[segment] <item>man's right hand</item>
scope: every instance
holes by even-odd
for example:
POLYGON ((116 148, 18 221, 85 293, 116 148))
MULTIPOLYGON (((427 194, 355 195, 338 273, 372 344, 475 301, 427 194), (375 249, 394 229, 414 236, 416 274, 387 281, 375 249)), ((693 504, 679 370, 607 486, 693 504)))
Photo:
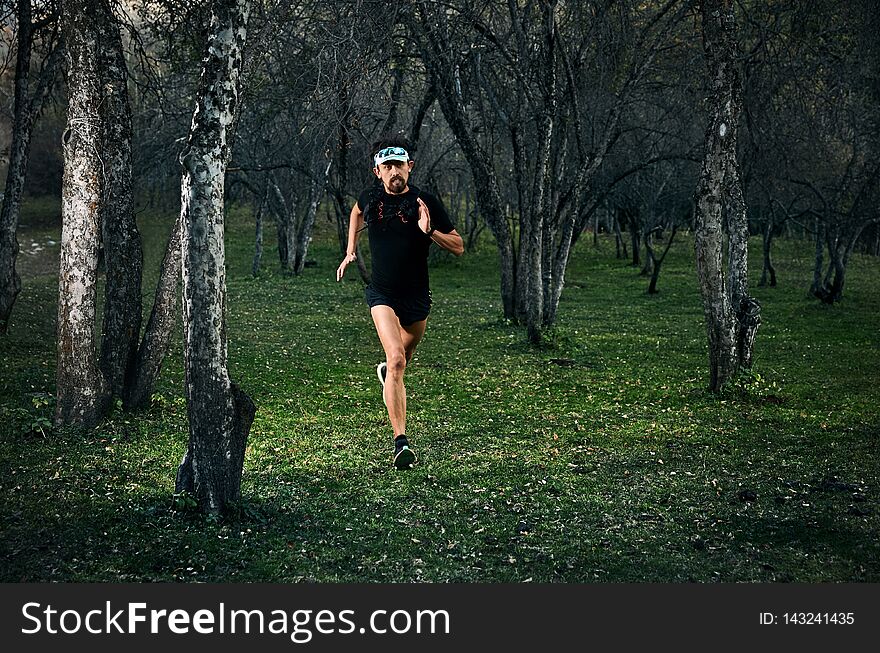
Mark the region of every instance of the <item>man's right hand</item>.
POLYGON ((350 253, 345 256, 337 270, 336 276, 337 282, 341 280, 344 274, 345 268, 357 258, 355 253, 350 253))

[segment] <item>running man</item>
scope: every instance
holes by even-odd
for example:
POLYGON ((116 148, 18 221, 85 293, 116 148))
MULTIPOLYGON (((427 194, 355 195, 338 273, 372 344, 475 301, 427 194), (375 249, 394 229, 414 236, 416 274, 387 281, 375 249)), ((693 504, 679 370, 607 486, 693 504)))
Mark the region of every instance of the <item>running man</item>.
POLYGON ((394 465, 399 469, 409 468, 417 460, 406 435, 406 392, 404 384, 404 372, 424 334, 431 305, 427 263, 429 248, 432 242, 458 256, 463 253, 463 243, 440 200, 408 183, 414 166, 407 143, 401 139, 387 139, 374 144, 373 171, 380 183, 362 192, 351 211, 347 253, 337 270, 337 282, 342 279, 346 267, 356 259, 356 246, 361 229, 367 228, 371 254, 371 283, 366 287, 365 295, 386 359, 376 367, 394 436, 394 465))

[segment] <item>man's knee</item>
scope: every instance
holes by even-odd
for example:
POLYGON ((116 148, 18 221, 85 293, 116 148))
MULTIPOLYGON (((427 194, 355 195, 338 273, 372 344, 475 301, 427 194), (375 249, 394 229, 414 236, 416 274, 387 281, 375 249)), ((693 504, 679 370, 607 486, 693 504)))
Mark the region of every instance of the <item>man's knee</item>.
POLYGON ((390 376, 403 375, 407 364, 407 358, 403 349, 399 350, 401 351, 394 352, 389 355, 387 361, 387 371, 390 376))

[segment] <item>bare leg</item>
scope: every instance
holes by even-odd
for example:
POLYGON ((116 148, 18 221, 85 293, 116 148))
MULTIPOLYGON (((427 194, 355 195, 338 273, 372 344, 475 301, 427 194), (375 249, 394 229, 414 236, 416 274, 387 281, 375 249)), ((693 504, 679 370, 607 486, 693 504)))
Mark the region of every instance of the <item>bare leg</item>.
POLYGON ((409 325, 400 327, 400 334, 404 346, 407 365, 411 362, 414 353, 425 332, 427 319, 409 325))
POLYGON ((406 433, 406 393, 403 379, 405 369, 425 331, 426 324, 425 320, 403 327, 392 309, 384 305, 378 305, 371 308, 371 314, 385 354, 387 367, 384 391, 384 397, 393 431, 393 437, 406 433))
POLYGON ((371 308, 371 314, 378 334, 385 353, 387 368, 384 389, 384 397, 392 427, 394 436, 406 433, 406 397, 403 376, 407 361, 406 352, 401 334, 402 330, 397 316, 390 307, 383 305, 378 305, 371 308))

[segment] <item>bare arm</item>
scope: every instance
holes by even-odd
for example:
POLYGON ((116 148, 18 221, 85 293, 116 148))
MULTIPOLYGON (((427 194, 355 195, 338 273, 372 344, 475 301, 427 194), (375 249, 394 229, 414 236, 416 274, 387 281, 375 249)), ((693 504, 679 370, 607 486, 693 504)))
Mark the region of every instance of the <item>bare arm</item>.
POLYGON ((454 228, 450 233, 445 234, 435 230, 431 235, 432 241, 442 248, 452 253, 456 256, 460 256, 464 253, 463 239, 454 228))
POLYGON ((363 214, 356 202, 351 210, 349 224, 348 242, 346 250, 346 255, 337 270, 336 278, 338 282, 342 279, 346 267, 351 263, 356 260, 356 249, 360 231, 363 226, 363 214))
POLYGON ((449 233, 442 233, 438 231, 431 231, 431 227, 430 212, 423 200, 419 197, 419 226, 423 233, 430 235, 432 241, 442 248, 452 253, 456 256, 460 256, 464 253, 463 241, 459 233, 454 229, 449 233))

